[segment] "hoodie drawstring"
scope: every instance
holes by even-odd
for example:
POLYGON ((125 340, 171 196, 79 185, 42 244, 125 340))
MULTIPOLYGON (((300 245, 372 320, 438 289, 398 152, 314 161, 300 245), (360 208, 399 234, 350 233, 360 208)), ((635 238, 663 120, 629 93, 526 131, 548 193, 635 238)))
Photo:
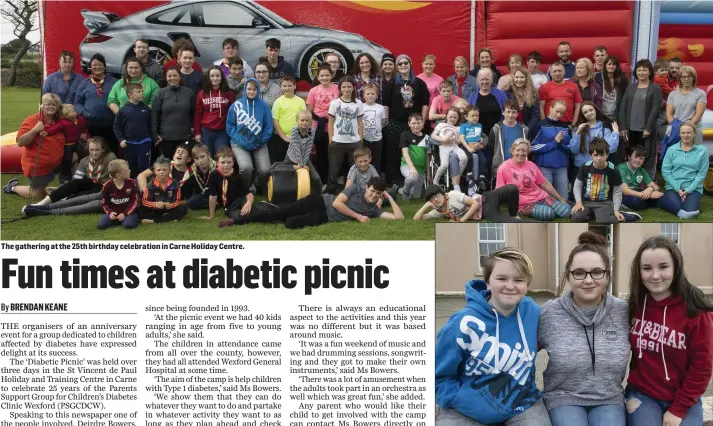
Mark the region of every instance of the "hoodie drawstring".
POLYGON ((496 318, 496 345, 495 356, 495 368, 492 373, 493 374, 498 374, 501 372, 498 367, 500 363, 499 351, 500 353, 499 346, 500 342, 499 337, 499 315, 495 308, 492 308, 496 318))
POLYGON ((588 346, 590 352, 592 363, 593 374, 596 374, 595 371, 595 326, 596 325, 592 324, 593 334, 591 344, 590 342, 586 327, 584 324, 583 326, 587 340, 588 346))
MULTIPOLYGON (((666 381, 670 381, 670 379, 668 375, 664 352, 664 347, 663 342, 659 344, 661 350, 662 360, 664 368, 666 381)), ((662 332, 667 329, 666 328, 665 323, 666 325, 666 316, 667 306, 665 306, 664 308, 663 321, 662 332)))
MULTIPOLYGON (((646 293, 644 300, 644 304, 642 312, 641 324, 639 332, 639 359, 643 358, 642 357, 642 343, 644 323, 644 318, 648 295, 646 293)), ((664 351, 664 346, 662 342, 658 342, 660 348, 665 375, 666 382, 671 380, 668 374, 664 351)), ((665 329, 667 308, 669 306, 665 306, 664 309, 662 329, 662 334, 665 329)))
POLYGON ((520 314, 520 313, 518 308, 517 315, 518 323, 521 337, 524 347, 525 352, 527 356, 528 361, 532 363, 533 359, 530 352, 525 333, 524 328, 520 314))

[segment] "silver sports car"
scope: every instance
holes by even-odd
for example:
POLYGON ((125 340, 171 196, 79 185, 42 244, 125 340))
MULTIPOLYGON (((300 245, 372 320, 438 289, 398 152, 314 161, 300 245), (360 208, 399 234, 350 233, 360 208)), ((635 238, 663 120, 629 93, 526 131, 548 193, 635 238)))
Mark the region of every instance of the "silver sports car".
POLYGON ((325 54, 333 52, 340 56, 343 71, 350 71, 355 57, 362 52, 369 53, 379 60, 387 50, 357 34, 310 26, 293 24, 257 3, 244 0, 213 0, 209 1, 176 1, 124 17, 108 12, 82 11, 85 27, 90 31, 80 45, 82 67, 86 72, 91 57, 97 53, 103 54, 107 62, 107 72, 120 75, 122 66, 127 57, 133 54, 133 42, 140 37, 150 42, 150 56, 160 62, 169 56, 173 42, 180 37, 191 39, 197 50, 197 60, 204 69, 210 67, 214 61, 222 58, 222 41, 230 36, 240 42, 240 54, 252 67, 260 56, 265 56, 265 39, 276 38, 281 41, 281 54, 293 67, 299 79, 312 79, 318 66, 324 61, 325 54))

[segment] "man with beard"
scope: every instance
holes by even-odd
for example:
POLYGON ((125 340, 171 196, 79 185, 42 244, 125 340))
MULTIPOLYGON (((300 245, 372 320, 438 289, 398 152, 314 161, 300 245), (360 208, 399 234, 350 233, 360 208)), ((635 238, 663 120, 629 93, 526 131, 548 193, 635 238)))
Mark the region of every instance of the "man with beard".
MULTIPOLYGON (((133 50, 137 58, 140 62, 146 75, 158 83, 159 87, 163 88, 167 85, 162 65, 148 57, 149 49, 149 44, 147 40, 139 39, 135 41, 133 50)), ((147 103, 151 103, 150 99, 147 103)))
MULTIPOLYGON (((571 46, 568 41, 561 41, 558 46, 557 55, 560 59, 559 61, 564 68, 564 79, 569 80, 574 76, 575 72, 575 63, 570 60, 572 52, 571 46)), ((554 80, 553 79, 549 69, 548 74, 550 80, 554 80)))

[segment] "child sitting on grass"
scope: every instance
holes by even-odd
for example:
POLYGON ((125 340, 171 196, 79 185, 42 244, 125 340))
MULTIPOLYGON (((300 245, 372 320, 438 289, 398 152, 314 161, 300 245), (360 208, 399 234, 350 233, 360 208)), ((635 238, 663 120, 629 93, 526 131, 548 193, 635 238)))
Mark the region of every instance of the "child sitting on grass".
POLYGON ((405 179, 404 186, 398 190, 404 201, 408 201, 413 197, 418 198, 425 179, 426 158, 429 136, 422 132, 424 124, 423 118, 420 113, 413 113, 409 118, 408 123, 410 130, 404 131, 401 135, 399 147, 402 152, 402 158, 400 170, 405 179))
POLYGON ((175 181, 170 175, 170 160, 162 155, 154 163, 153 170, 154 176, 143 192, 142 202, 138 209, 138 216, 144 224, 161 223, 180 220, 187 214, 187 207, 184 205, 179 205, 181 197, 181 193, 180 182, 175 181))
POLYGON ((644 162, 647 154, 646 149, 642 146, 634 146, 630 154, 627 162, 622 163, 617 166, 622 179, 622 187, 623 197, 622 204, 633 210, 642 210, 652 207, 656 207, 659 199, 663 196, 659 186, 653 181, 643 167, 644 162))
POLYGON ((315 134, 312 128, 312 114, 307 110, 301 110, 297 113, 296 122, 296 126, 291 129, 290 138, 291 141, 288 147, 286 157, 284 161, 292 164, 295 170, 302 169, 308 169, 309 173, 312 194, 320 193, 322 188, 322 183, 318 173, 310 160, 312 152, 315 134))
MULTIPOLYGON (((191 170, 188 165, 191 160, 191 149, 187 144, 183 144, 176 147, 173 157, 173 161, 170 162, 170 175, 172 179, 180 185, 182 191, 180 200, 182 204, 187 204, 187 200, 191 197, 193 188, 190 184, 191 170)), ((153 170, 149 168, 138 175, 137 180, 139 187, 142 192, 146 189, 149 181, 155 174, 153 170)), ((205 147, 205 145, 196 145, 201 146, 205 147)))
POLYGON ((222 148, 216 153, 217 163, 217 168, 211 172, 208 182, 209 208, 209 215, 200 218, 206 220, 211 220, 215 217, 216 206, 220 205, 227 216, 234 220, 240 217, 250 214, 255 196, 250 192, 246 183, 241 176, 234 168, 235 162, 231 148, 222 148))
POLYGON ((595 138, 590 143, 590 153, 593 160, 584 164, 580 169, 574 184, 573 191, 576 203, 572 210, 572 222, 587 222, 593 219, 599 223, 617 223, 625 219, 619 211, 622 199, 621 177, 617 169, 612 163, 608 162, 609 146, 605 139, 595 138))
POLYGON ((100 229, 107 229, 112 226, 121 224, 122 227, 129 229, 137 228, 137 216, 136 209, 138 205, 139 192, 135 181, 130 178, 130 172, 128 164, 125 160, 114 160, 109 163, 108 170, 111 179, 105 183, 102 189, 102 206, 104 213, 100 219, 97 226, 100 229))
POLYGON ((349 188, 352 184, 356 184, 365 189, 367 184, 372 178, 379 177, 379 174, 374 166, 371 164, 372 158, 370 149, 366 147, 360 147, 355 150, 353 155, 354 163, 348 172, 345 185, 345 189, 349 188))
POLYGON ((194 210, 207 209, 209 206, 209 201, 208 184, 210 175, 216 168, 216 161, 210 158, 208 147, 202 144, 193 147, 191 154, 194 161, 190 167, 190 177, 188 182, 184 186, 190 185, 192 194, 188 200, 188 204, 189 208, 194 210))

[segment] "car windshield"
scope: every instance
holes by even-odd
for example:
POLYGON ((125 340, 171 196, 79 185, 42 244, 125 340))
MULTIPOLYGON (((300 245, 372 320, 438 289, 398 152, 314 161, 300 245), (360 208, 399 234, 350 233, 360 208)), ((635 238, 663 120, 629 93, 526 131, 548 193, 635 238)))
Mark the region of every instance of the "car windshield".
POLYGON ((250 5, 269 17, 271 19, 277 23, 281 26, 286 28, 295 26, 296 25, 290 22, 278 15, 266 8, 254 2, 250 2, 250 5))

